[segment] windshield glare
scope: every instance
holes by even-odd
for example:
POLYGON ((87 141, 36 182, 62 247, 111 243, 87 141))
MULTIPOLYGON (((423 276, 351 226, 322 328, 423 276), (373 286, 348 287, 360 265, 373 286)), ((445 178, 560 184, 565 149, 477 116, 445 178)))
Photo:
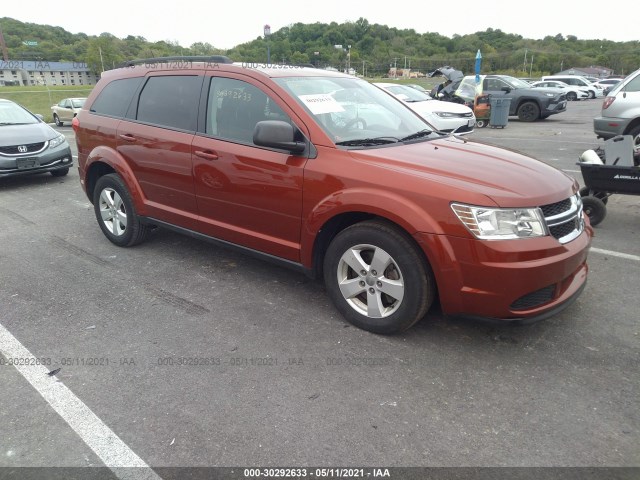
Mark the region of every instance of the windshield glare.
POLYGON ((400 101, 368 82, 355 78, 333 77, 292 77, 274 79, 286 89, 307 112, 314 117, 317 122, 335 143, 356 140, 378 138, 400 139, 426 129, 435 130, 400 101))
POLYGON ((17 104, 11 103, 0 102, 0 125, 23 124, 33 124, 38 123, 38 119, 17 104))
POLYGON ((87 99, 72 99, 71 101, 73 109, 74 108, 82 108, 86 100, 87 99))
POLYGON ((430 96, 422 92, 412 88, 401 85, 385 86, 384 88, 389 91, 395 95, 403 95, 406 97, 406 101, 414 102, 421 101, 428 101, 433 99, 430 96))
POLYGON ((501 76, 500 78, 503 80, 512 87, 515 88, 521 89, 522 88, 531 88, 530 84, 524 81, 514 77, 508 76, 501 76))

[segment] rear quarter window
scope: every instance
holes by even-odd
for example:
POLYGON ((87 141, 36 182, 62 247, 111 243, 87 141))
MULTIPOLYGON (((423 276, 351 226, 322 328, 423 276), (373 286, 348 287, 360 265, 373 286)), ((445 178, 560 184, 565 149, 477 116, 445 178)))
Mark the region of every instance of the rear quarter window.
POLYGON ((89 110, 95 114, 121 118, 125 116, 126 112, 135 92, 142 81, 142 77, 130 78, 115 80, 105 86, 94 101, 89 110))

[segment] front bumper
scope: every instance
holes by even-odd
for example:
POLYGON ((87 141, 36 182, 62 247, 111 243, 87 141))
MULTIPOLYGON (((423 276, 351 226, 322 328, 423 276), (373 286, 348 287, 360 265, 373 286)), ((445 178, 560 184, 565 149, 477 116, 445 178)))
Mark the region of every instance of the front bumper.
POLYGON ((516 240, 484 241, 474 239, 421 233, 415 235, 416 240, 422 247, 431 263, 436 277, 442 310, 447 315, 489 319, 530 321, 543 319, 555 314, 569 305, 578 297, 586 283, 588 268, 586 261, 591 242, 592 228, 588 226, 575 240, 562 245, 552 237, 516 240))
POLYGON ((43 173, 61 169, 70 168, 73 164, 73 159, 69 145, 65 144, 53 149, 42 152, 32 155, 10 156, 0 156, 0 178, 5 177, 43 173), (33 161, 30 162, 33 166, 26 165, 18 166, 18 160, 24 161, 28 159, 33 161))
POLYGON ((566 111, 567 103, 566 99, 556 102, 550 103, 545 107, 541 113, 541 115, 548 115, 560 113, 566 111))

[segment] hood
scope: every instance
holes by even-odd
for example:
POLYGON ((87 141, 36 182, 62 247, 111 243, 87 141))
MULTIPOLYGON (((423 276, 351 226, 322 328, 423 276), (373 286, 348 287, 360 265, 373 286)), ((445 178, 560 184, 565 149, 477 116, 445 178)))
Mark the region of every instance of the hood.
POLYGON ((459 139, 453 136, 401 146, 350 152, 356 159, 375 164, 381 168, 389 170, 387 177, 391 180, 393 171, 399 172, 398 181, 406 185, 411 182, 427 195, 445 184, 449 200, 490 206, 492 202, 499 207, 527 207, 543 205, 563 200, 577 191, 575 180, 554 167, 520 153, 480 142, 459 139))
POLYGON ((470 108, 464 105, 458 103, 435 100, 424 100, 426 101, 414 102, 406 102, 408 106, 418 113, 421 114, 429 114, 433 112, 448 112, 458 114, 464 114, 472 112, 470 108))
POLYGON ((534 87, 530 88, 515 89, 522 92, 525 91, 532 96, 543 96, 546 98, 550 98, 545 94, 550 93, 557 97, 558 96, 566 94, 568 90, 559 89, 554 87, 534 87))
POLYGON ((45 123, 40 122, 40 123, 21 125, 0 125, 0 145, 18 145, 42 142, 49 140, 58 136, 58 133, 45 123))

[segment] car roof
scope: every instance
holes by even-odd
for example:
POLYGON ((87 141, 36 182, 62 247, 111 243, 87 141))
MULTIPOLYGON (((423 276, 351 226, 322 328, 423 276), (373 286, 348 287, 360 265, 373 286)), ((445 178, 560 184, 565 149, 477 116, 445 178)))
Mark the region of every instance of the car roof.
POLYGON ((220 71, 242 73, 254 76, 264 76, 273 78, 282 77, 339 77, 356 79, 357 77, 336 71, 314 68, 298 65, 268 65, 260 63, 245 62, 225 63, 215 63, 202 61, 188 63, 188 67, 180 68, 174 64, 166 63, 164 68, 162 62, 158 62, 146 64, 138 63, 121 67, 103 72, 101 78, 112 79, 141 76, 149 72, 156 72, 163 71, 180 73, 190 69, 195 69, 209 71, 220 71))

